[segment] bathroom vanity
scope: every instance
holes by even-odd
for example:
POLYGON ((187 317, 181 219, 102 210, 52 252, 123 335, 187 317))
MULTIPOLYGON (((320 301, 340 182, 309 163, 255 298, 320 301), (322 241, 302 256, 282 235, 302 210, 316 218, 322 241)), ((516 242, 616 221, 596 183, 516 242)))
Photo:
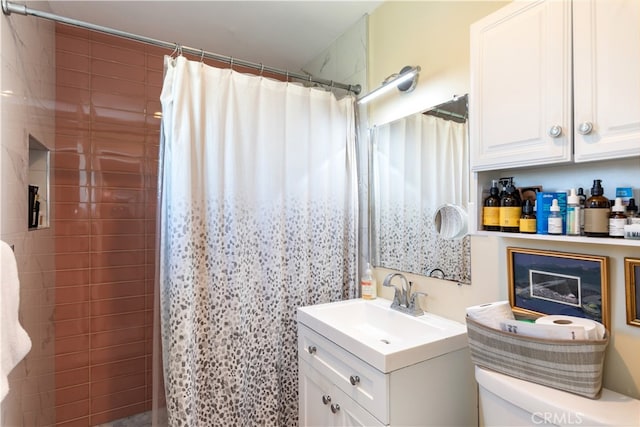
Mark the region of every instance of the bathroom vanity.
POLYGON ((357 299, 298 308, 299 426, 374 426, 397 425, 444 426, 477 425, 477 392, 467 345, 466 330, 464 325, 429 313, 415 317, 392 310, 389 301, 382 299, 370 301, 357 299))

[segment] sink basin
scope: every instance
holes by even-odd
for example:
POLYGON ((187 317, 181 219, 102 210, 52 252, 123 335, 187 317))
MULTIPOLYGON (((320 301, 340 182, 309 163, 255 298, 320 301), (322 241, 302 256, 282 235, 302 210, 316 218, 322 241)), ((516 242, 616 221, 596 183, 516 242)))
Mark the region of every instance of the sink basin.
POLYGON ((379 370, 386 373, 463 348, 467 346, 466 325, 429 313, 415 317, 390 309, 391 301, 379 298, 375 300, 355 299, 298 308, 297 316, 298 322, 307 326, 379 370))

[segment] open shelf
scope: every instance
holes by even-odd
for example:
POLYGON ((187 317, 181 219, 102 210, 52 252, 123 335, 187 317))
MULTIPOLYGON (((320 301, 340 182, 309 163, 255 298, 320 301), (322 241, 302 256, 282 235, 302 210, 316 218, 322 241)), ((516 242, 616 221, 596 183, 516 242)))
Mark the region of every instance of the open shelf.
POLYGON ((487 231, 476 231, 474 235, 483 236, 495 236, 503 238, 550 241, 564 242, 607 245, 622 246, 640 247, 640 240, 633 239, 603 238, 586 237, 582 236, 556 235, 531 234, 521 233, 511 233, 487 231))

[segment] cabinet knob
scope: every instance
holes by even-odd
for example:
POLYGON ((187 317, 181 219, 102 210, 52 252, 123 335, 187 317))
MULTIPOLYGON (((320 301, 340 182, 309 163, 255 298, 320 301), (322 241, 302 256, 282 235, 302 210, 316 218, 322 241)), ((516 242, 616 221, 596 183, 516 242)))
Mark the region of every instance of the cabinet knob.
POLYGON ((578 128, 578 133, 582 135, 587 135, 591 133, 593 129, 593 127, 592 123, 587 121, 580 124, 578 128))
POLYGON ((324 405, 326 405, 331 402, 331 397, 328 395, 323 395, 322 397, 322 401, 324 405))
POLYGON ((558 125, 553 125, 549 130, 548 134, 553 138, 557 138, 561 136, 562 132, 562 127, 558 125))
POLYGON ((311 354, 315 354, 317 350, 318 349, 314 346, 308 346, 308 352, 311 354))
POLYGON ((333 404, 332 403, 331 408, 332 413, 336 414, 340 409, 340 405, 338 404, 333 404))
POLYGON ((355 376, 353 375, 351 376, 350 377, 350 382, 353 386, 357 385, 360 381, 360 380, 359 376, 355 376))

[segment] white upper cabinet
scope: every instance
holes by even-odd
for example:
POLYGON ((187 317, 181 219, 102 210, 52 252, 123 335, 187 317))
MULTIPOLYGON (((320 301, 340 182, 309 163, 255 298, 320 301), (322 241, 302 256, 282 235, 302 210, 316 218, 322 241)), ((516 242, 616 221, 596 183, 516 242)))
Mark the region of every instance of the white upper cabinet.
POLYGON ((640 155, 640 2, 636 0, 541 0, 537 1, 517 1, 471 25, 471 91, 470 102, 471 166, 474 171, 607 159, 640 155))
POLYGON ((573 4, 574 93, 575 161, 579 162, 640 155, 640 0, 575 0, 573 4))

